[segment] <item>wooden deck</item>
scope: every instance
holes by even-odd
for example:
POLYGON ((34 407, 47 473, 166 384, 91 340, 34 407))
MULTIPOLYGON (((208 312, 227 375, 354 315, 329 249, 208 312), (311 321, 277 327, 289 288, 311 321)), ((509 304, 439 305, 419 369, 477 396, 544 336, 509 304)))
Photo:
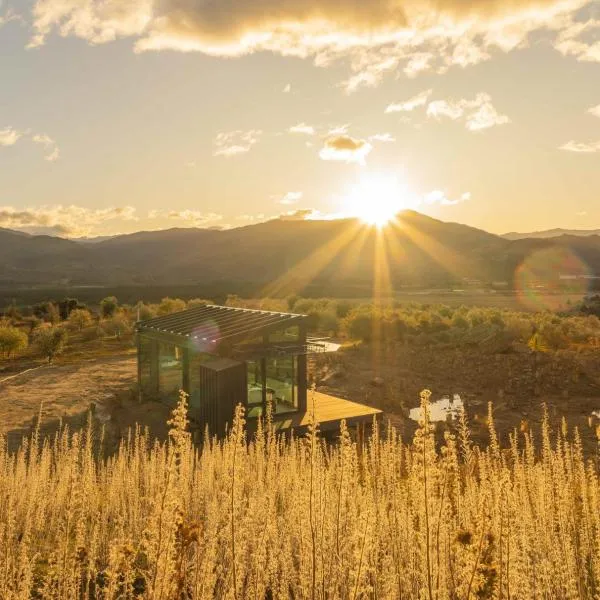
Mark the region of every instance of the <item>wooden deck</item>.
POLYGON ((309 424, 311 413, 314 405, 315 417, 321 431, 338 431, 341 420, 345 419, 348 425, 352 426, 360 423, 372 423, 374 417, 380 418, 382 411, 378 409, 362 404, 339 398, 318 392, 308 391, 308 413, 294 413, 287 415, 277 415, 274 419, 275 428, 279 431, 293 430, 304 431, 309 424))

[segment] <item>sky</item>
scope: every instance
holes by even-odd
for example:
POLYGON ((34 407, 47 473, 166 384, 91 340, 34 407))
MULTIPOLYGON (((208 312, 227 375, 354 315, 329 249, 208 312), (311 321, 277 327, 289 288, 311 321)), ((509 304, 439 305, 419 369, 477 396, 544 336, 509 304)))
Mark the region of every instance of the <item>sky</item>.
POLYGON ((70 237, 97 236, 174 227, 238 227, 272 218, 330 218, 356 216, 375 221, 393 211, 409 207, 443 220, 461 222, 496 233, 563 228, 600 229, 600 0, 252 0, 0 0, 0 227, 70 237))

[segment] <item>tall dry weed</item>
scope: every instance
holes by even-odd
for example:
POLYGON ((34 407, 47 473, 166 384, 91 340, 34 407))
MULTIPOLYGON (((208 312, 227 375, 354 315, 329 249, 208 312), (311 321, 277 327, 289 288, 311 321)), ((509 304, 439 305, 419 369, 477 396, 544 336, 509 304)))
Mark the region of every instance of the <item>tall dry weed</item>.
POLYGON ((314 422, 306 436, 283 439, 274 433, 269 412, 252 440, 247 440, 241 408, 226 440, 206 437, 201 449, 194 446, 187 430, 186 401, 184 395, 173 415, 169 440, 159 444, 139 428, 131 432, 115 455, 103 460, 91 423, 86 431, 73 433, 65 429, 48 441, 35 434, 13 455, 0 443, 0 599, 145 599, 154 600, 209 599, 339 599, 457 600, 600 599, 600 486, 597 459, 584 457, 578 431, 551 433, 546 415, 538 441, 530 430, 512 434, 510 448, 500 449, 489 409, 490 446, 481 449, 472 444, 464 414, 455 434, 447 432, 440 446, 428 415, 428 393, 423 393, 423 419, 412 442, 407 445, 391 426, 382 431, 376 423, 371 438, 359 446, 344 423, 336 444, 325 444, 314 422))

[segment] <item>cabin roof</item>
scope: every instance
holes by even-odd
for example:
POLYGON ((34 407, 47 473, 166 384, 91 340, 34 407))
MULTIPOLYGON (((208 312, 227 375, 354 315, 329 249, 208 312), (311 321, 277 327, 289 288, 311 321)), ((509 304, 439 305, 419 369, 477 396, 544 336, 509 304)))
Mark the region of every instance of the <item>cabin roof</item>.
POLYGON ((266 331, 277 331, 299 324, 306 319, 306 315, 213 305, 207 305, 139 322, 136 327, 139 332, 166 334, 183 338, 190 341, 205 342, 212 344, 219 344, 223 342, 233 342, 266 331))

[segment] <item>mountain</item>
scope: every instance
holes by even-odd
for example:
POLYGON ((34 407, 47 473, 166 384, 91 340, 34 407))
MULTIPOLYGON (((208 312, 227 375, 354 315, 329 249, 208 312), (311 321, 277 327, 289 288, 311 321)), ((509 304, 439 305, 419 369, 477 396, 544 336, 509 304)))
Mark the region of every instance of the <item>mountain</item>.
POLYGON ((502 237, 509 240, 518 240, 530 238, 531 239, 542 239, 559 237, 564 235, 571 236, 587 237, 588 236, 600 236, 600 229, 592 230, 570 230, 566 229, 556 228, 553 229, 542 231, 526 233, 512 232, 503 234, 502 237))
POLYGON ((556 238, 533 238, 510 240, 461 224, 443 222, 412 211, 404 211, 394 224, 382 230, 367 226, 354 219, 314 221, 283 220, 279 219, 229 230, 203 229, 174 229, 134 233, 88 243, 0 230, 0 287, 5 289, 41 286, 203 286, 218 285, 233 292, 240 289, 254 293, 284 294, 301 291, 310 285, 326 294, 345 293, 340 290, 370 293, 378 286, 446 287, 464 284, 467 279, 485 283, 503 281, 511 284, 517 268, 526 257, 550 251, 560 257, 552 265, 557 279, 560 274, 600 273, 600 237, 566 235, 556 238))

